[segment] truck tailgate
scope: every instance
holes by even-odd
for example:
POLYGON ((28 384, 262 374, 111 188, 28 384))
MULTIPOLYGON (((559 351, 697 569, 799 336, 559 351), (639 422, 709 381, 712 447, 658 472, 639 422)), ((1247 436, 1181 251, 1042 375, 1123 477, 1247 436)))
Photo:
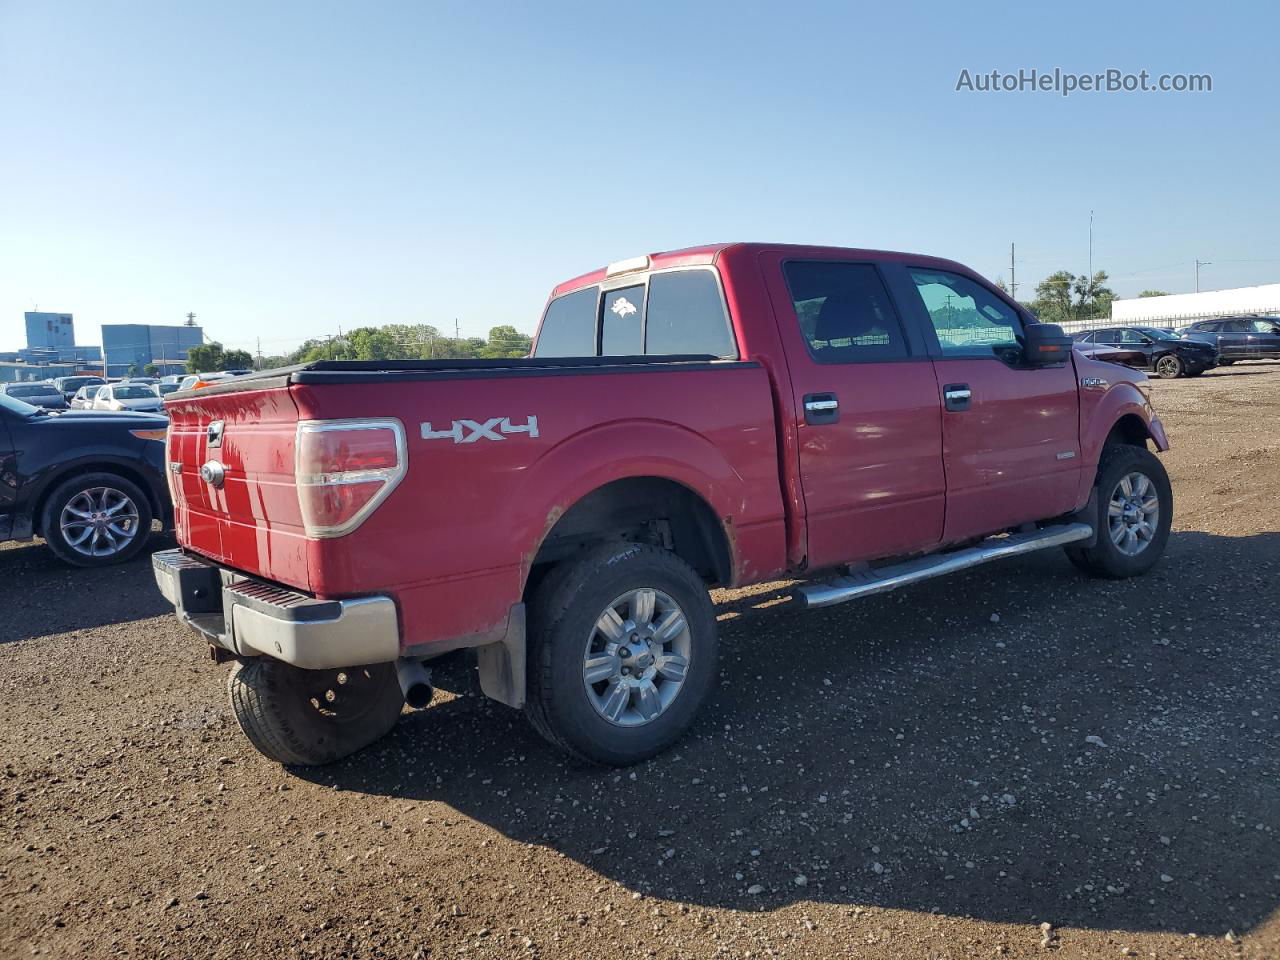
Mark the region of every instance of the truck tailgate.
POLYGON ((184 547, 229 566, 305 590, 310 589, 307 549, 295 482, 295 437, 299 412, 289 392, 287 377, 248 381, 243 390, 207 394, 199 391, 165 402, 170 421, 168 440, 169 475, 178 537, 184 547), (211 466, 202 477, 202 466, 211 466))

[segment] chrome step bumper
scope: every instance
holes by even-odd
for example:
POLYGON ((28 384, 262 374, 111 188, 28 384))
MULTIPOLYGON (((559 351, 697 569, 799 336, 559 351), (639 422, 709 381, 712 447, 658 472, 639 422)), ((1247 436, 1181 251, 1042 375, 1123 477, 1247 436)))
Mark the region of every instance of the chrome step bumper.
POLYGON ((927 556, 872 570, 861 571, 829 580, 807 584, 796 589, 796 595, 806 608, 824 607, 887 591, 935 577, 959 571, 997 560, 1089 539, 1093 534, 1092 526, 1084 523, 1071 523, 1047 527, 1031 533, 1015 534, 989 540, 978 545, 949 553, 927 556))
POLYGON ((340 600, 320 600, 281 586, 248 578, 176 549, 153 553, 153 570, 160 592, 172 603, 179 618, 215 646, 241 657, 266 655, 305 669, 329 669, 396 660, 400 651, 397 614, 394 600, 383 595, 340 600))

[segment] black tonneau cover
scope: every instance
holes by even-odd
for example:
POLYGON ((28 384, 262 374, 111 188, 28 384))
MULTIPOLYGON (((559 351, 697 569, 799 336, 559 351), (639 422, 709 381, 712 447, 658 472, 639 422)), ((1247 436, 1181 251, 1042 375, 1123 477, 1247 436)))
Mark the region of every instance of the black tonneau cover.
POLYGON ((677 370, 718 369, 735 366, 756 366, 750 362, 720 359, 712 355, 677 355, 482 359, 317 361, 251 373, 194 390, 172 392, 165 399, 185 399, 190 397, 274 388, 294 383, 312 385, 366 383, 377 380, 489 379, 503 377, 563 376, 588 373, 659 372, 677 370))

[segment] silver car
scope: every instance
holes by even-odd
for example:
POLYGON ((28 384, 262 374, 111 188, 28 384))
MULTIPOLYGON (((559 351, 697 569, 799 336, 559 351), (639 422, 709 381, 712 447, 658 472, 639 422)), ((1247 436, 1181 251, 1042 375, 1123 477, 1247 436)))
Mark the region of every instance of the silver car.
POLYGON ((136 383, 125 382, 104 385, 98 388, 93 400, 91 409, 116 411, 163 412, 163 402, 159 394, 148 385, 136 383))

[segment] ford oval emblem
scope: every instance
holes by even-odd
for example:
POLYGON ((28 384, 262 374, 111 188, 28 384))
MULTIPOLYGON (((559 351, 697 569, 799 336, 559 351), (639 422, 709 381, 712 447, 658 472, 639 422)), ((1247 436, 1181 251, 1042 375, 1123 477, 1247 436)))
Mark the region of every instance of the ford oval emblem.
POLYGON ((200 475, 205 482, 216 488, 222 488, 225 477, 225 470, 223 465, 219 462, 215 460, 210 460, 200 467, 200 475))

